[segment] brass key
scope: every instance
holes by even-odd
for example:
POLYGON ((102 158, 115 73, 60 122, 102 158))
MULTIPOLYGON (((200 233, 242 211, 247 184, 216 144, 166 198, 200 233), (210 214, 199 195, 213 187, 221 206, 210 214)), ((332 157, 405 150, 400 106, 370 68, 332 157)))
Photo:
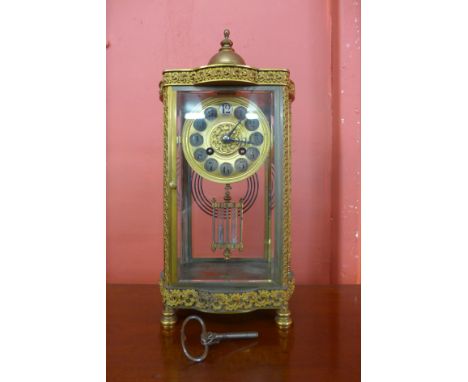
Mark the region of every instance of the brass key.
POLYGON ((228 339, 241 339, 258 338, 259 335, 258 332, 234 332, 220 333, 210 332, 206 331, 206 327, 204 321, 200 317, 195 315, 187 316, 182 325, 181 332, 181 342, 184 353, 190 360, 197 362, 201 362, 207 357, 209 346, 214 344, 218 344, 221 340, 228 339), (185 328, 186 324, 192 320, 197 320, 201 324, 202 330, 200 339, 201 343, 205 348, 203 354, 197 357, 191 355, 186 347, 186 343, 185 328))

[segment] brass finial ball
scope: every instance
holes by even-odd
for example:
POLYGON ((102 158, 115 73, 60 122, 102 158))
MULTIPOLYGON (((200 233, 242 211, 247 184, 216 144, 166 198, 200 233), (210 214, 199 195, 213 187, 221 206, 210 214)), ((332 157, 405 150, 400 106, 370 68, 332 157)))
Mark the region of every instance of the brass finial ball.
POLYGON ((229 29, 225 29, 224 32, 224 40, 220 43, 222 48, 228 48, 232 47, 233 43, 230 39, 229 36, 230 36, 230 32, 229 29))

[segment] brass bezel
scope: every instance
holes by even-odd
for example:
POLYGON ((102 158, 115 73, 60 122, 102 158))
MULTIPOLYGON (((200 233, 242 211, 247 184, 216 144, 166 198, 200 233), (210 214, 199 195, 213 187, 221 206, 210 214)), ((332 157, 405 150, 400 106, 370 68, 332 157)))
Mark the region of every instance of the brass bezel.
MULTIPOLYGON (((219 170, 212 172, 208 172, 201 163, 194 158, 193 153, 198 147, 192 147, 189 142, 192 125, 194 120, 186 120, 183 126, 181 138, 183 152, 186 160, 192 169, 205 179, 222 184, 239 182, 247 178, 258 171, 269 154, 272 146, 272 135, 270 131, 270 125, 267 118, 259 107, 251 101, 246 98, 238 96, 229 96, 222 95, 206 98, 193 109, 197 111, 202 111, 211 106, 218 105, 225 102, 253 108, 258 115, 260 123, 258 131, 262 131, 264 138, 263 144, 259 147, 260 155, 255 161, 248 161, 252 164, 246 171, 235 175, 226 177, 219 174, 219 170)), ((217 155, 214 157, 222 159, 226 162, 234 164, 235 159, 242 157, 237 153, 233 153, 224 157, 217 155)), ((222 120, 235 124, 237 121, 233 115, 222 120)), ((203 132, 199 132, 205 139, 212 132, 207 129, 203 132)), ((237 129, 237 132, 244 128, 241 123, 237 129)))

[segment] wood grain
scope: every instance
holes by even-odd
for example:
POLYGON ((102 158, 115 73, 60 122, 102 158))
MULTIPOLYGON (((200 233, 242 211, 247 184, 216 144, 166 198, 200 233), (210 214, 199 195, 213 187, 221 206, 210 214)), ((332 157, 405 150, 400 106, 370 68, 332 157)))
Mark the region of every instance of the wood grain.
MULTIPOLYGON (((161 300, 158 287, 150 285, 107 285, 107 381, 122 381, 247 381, 360 381, 360 286, 297 286, 290 305, 294 322, 292 328, 286 332, 279 331, 274 322, 274 311, 260 311, 238 315, 211 315, 187 310, 178 312, 179 321, 172 332, 164 332, 160 326, 161 300), (221 332, 232 331, 259 331, 259 339, 225 341, 211 347, 207 359, 197 365, 184 357, 180 344, 180 326, 184 317, 193 312, 203 317, 209 331, 221 332)), ((189 341, 193 341, 195 353, 197 328, 195 323, 189 326, 189 341)))

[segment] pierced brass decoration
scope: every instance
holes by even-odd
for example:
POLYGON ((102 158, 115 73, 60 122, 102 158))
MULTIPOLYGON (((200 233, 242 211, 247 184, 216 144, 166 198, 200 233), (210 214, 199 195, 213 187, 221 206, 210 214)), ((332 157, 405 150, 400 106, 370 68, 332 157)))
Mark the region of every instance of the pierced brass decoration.
POLYGON ((170 195, 171 189, 169 185, 170 181, 170 173, 168 155, 169 157, 169 147, 168 136, 169 124, 168 120, 169 116, 168 105, 168 88, 164 88, 163 93, 164 115, 163 146, 164 144, 163 159, 163 182, 164 186, 163 191, 163 230, 164 228, 163 236, 164 244, 163 242, 164 256, 164 276, 166 280, 170 280, 170 276, 168 269, 170 262, 170 239, 169 226, 170 228, 169 215, 170 211, 169 209, 170 195))
POLYGON ((291 229, 290 225, 291 217, 291 200, 290 202, 291 194, 291 170, 290 131, 291 127, 290 112, 290 103, 286 97, 287 89, 283 89, 283 118, 284 122, 283 141, 283 222, 283 264, 282 268, 283 276, 283 284, 287 284, 289 275, 291 272, 290 266, 291 246, 291 229))
MULTIPOLYGON (((227 83, 246 83, 260 85, 280 85, 289 86, 291 82, 289 78, 289 71, 285 69, 259 69, 247 66, 229 65, 213 65, 190 69, 167 70, 163 72, 163 80, 160 85, 161 87, 173 85, 197 85, 216 82, 227 83)), ((292 95, 295 90, 292 88, 292 95)))
MULTIPOLYGON (((224 143, 222 138, 227 135, 235 127, 236 123, 234 122, 225 122, 219 124, 213 128, 209 137, 209 141, 210 145, 214 150, 222 155, 231 155, 236 153, 240 147, 240 143, 236 142, 224 143)), ((237 129, 230 137, 239 140, 242 138, 241 133, 241 129, 237 129)))
POLYGON ((236 292, 213 292, 194 289, 185 289, 167 288, 161 282, 161 293, 164 306, 172 308, 181 308, 196 309, 201 311, 217 313, 242 312, 246 312, 258 309, 283 309, 283 313, 288 301, 294 290, 295 286, 294 280, 290 279, 287 289, 275 290, 264 289, 236 292))

